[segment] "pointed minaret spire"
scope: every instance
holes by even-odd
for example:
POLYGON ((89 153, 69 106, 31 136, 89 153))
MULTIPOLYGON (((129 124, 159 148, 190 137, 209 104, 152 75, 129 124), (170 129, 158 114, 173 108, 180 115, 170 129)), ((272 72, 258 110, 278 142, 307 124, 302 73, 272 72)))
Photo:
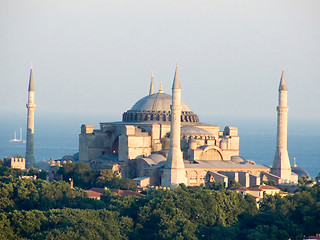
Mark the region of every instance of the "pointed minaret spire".
POLYGON ((164 92, 162 88, 162 81, 160 81, 160 86, 159 93, 164 93, 164 92))
POLYGON ((175 89, 181 89, 179 77, 178 70, 178 65, 176 64, 175 74, 172 88, 175 89))
POLYGON ((276 151, 274 159, 272 168, 271 169, 271 173, 279 177, 280 177, 280 183, 297 182, 298 178, 291 174, 291 167, 287 149, 287 122, 288 118, 287 95, 287 87, 285 81, 284 75, 284 71, 282 70, 279 89, 279 94, 277 112, 277 132, 276 151))
POLYGON ((153 80, 153 72, 151 72, 151 80, 149 94, 150 95, 154 94, 153 80))
POLYGON ((32 72, 32 64, 31 62, 30 70, 29 85, 28 91, 34 91, 33 75, 32 72))
POLYGON ((284 68, 282 68, 282 72, 279 86, 279 91, 282 90, 287 91, 287 87, 284 75, 284 68))
POLYGON ((26 157, 25 155, 26 161, 26 167, 29 168, 30 166, 35 164, 34 149, 34 111, 36 107, 36 105, 34 102, 34 86, 33 79, 32 66, 31 64, 29 81, 28 94, 28 102, 26 106, 28 110, 27 117, 27 124, 26 145, 26 157))
POLYGON ((181 91, 180 84, 177 66, 176 69, 172 89, 172 94, 171 117, 171 122, 170 143, 170 147, 167 159, 163 173, 162 186, 170 187, 173 188, 177 187, 181 183, 186 183, 185 173, 185 169, 182 155, 180 142, 181 140, 181 108, 182 110, 181 101, 181 91))

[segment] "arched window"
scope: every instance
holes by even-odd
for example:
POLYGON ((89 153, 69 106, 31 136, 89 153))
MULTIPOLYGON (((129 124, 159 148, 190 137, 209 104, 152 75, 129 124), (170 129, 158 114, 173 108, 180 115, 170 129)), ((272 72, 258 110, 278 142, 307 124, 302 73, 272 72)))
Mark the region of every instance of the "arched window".
POLYGON ((205 171, 201 173, 199 179, 201 185, 201 183, 205 184, 206 182, 207 171, 205 171))
POLYGON ((114 141, 112 147, 112 153, 114 154, 118 154, 119 142, 119 136, 117 136, 117 137, 114 141))
POLYGON ((190 181, 189 182, 194 184, 197 183, 197 177, 198 175, 196 171, 192 171, 190 175, 190 181))

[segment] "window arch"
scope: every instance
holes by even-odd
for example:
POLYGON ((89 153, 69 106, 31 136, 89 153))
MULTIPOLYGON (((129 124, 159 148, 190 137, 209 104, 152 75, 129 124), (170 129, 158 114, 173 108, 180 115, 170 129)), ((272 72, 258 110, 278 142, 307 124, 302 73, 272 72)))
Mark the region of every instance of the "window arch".
POLYGON ((200 183, 201 185, 201 183, 205 184, 207 181, 207 171, 203 171, 200 175, 199 179, 200 183))
POLYGON ((118 154, 119 142, 119 136, 117 136, 112 145, 112 153, 114 154, 118 154))
POLYGON ((192 171, 190 174, 190 178, 189 182, 192 183, 197 183, 197 179, 198 175, 196 171, 192 171))

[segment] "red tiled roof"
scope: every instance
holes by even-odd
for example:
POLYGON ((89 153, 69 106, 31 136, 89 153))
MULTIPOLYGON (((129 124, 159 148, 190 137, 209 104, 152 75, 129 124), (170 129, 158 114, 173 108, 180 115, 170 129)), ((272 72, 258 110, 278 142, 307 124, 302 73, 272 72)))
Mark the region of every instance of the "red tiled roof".
POLYGON ((271 186, 265 185, 255 185, 257 186, 247 187, 235 187, 229 188, 229 190, 242 191, 256 191, 273 190, 281 190, 279 189, 271 186))
POLYGON ((265 185, 261 185, 260 186, 256 186, 248 187, 247 189, 252 191, 256 191, 271 190, 281 190, 279 189, 271 186, 265 185))
POLYGON ((93 191, 99 193, 103 194, 102 193, 104 192, 104 188, 92 188, 87 191, 93 191))
POLYGON ((247 188, 245 187, 239 187, 237 188, 233 188, 235 189, 230 188, 230 190, 241 191, 247 191, 247 188))
POLYGON ((86 190, 87 194, 88 192, 89 198, 101 198, 99 197, 103 194, 102 193, 91 190, 86 190))

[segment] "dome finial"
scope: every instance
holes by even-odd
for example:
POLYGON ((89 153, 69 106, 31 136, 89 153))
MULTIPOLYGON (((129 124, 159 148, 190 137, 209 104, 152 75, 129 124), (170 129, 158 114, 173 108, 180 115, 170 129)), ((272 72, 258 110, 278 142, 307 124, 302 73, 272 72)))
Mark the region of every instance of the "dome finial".
POLYGON ((160 81, 160 86, 159 93, 164 93, 164 92, 162 88, 162 81, 160 81))
POLYGON ((294 158, 294 162, 293 167, 297 167, 296 160, 295 156, 294 158))
POLYGON ((149 94, 150 95, 154 94, 153 80, 153 72, 151 72, 151 80, 149 94))

